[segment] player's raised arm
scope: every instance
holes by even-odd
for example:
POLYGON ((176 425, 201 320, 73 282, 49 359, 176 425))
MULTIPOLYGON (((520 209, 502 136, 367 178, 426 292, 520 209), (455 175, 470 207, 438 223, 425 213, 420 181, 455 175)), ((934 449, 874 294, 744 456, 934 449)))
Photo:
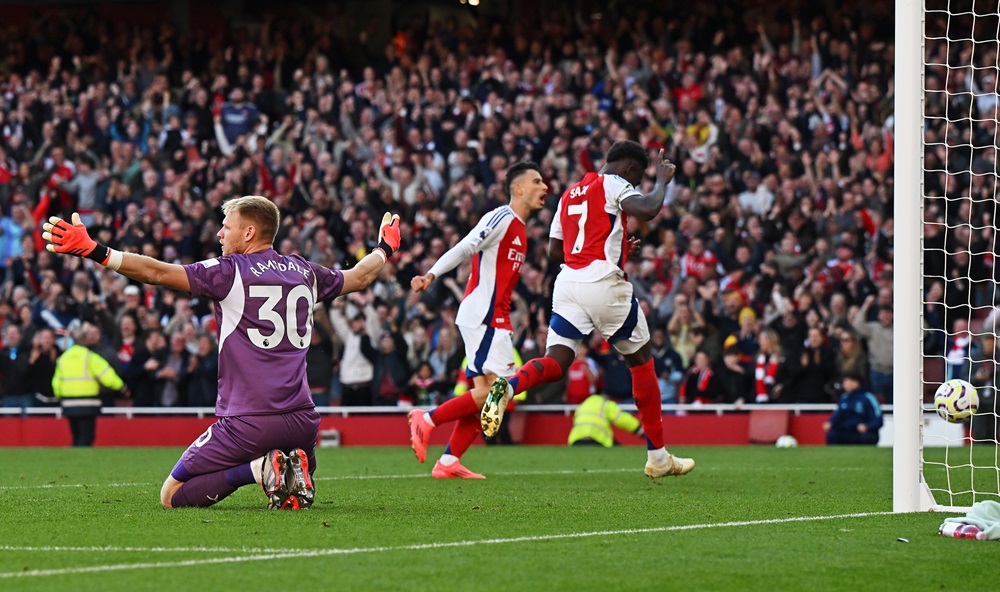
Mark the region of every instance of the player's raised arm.
MULTIPOLYGON (((495 215, 488 215, 482 217, 475 227, 461 240, 448 250, 437 260, 426 274, 413 277, 411 281, 411 289, 418 293, 428 288, 435 279, 449 272, 477 252, 482 252, 491 245, 499 242, 503 232, 496 232, 497 227, 496 223, 502 218, 495 215)), ((499 210, 493 210, 490 214, 494 214, 499 210)))
POLYGON ((146 256, 118 251, 97 243, 89 235, 78 213, 73 213, 70 224, 58 217, 52 216, 43 226, 43 239, 49 243, 45 246, 50 252, 88 258, 134 280, 153 285, 160 285, 186 292, 190 292, 190 283, 184 268, 179 265, 163 262, 146 256))
POLYGON ((351 269, 343 271, 343 286, 341 294, 346 294, 363 290, 370 286, 381 271, 389 257, 399 249, 401 241, 398 216, 386 212, 381 222, 378 237, 378 246, 351 269))
MULTIPOLYGON (((656 165, 657 170, 656 183, 650 192, 643 195, 631 195, 621 201, 621 209, 631 216, 643 221, 651 220, 659 213, 663 206, 666 187, 672 179, 677 167, 665 157, 665 153, 662 148, 658 154, 656 165)), ((628 179, 636 186, 641 182, 642 172, 633 179, 628 179)))

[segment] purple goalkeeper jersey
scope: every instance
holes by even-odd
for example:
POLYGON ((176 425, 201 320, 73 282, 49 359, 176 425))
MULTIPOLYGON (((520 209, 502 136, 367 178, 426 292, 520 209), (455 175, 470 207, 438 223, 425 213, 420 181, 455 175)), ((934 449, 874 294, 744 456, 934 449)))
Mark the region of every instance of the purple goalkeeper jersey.
POLYGON ((331 300, 340 294, 343 286, 343 273, 310 262, 297 255, 283 256, 270 248, 256 253, 229 255, 184 266, 189 280, 193 296, 208 298, 216 302, 215 312, 219 345, 217 417, 283 413, 312 407, 313 403, 306 377, 306 354, 310 345, 313 326, 313 308, 316 303, 331 300))

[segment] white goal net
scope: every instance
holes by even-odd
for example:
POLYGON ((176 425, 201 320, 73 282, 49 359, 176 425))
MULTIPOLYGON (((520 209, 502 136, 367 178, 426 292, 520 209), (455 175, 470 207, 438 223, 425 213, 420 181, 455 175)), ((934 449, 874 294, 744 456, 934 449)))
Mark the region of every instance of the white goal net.
MULTIPOLYGON (((922 235, 922 317, 923 475, 933 499, 931 509, 956 510, 985 499, 1000 499, 1000 466, 998 458, 996 395, 998 348, 996 332, 1000 327, 1000 290, 997 285, 997 235, 1000 129, 998 82, 1000 59, 1000 4, 995 0, 923 0, 923 42, 922 235), (937 417, 932 406, 934 391, 945 379, 964 378, 978 388, 979 412, 964 424, 949 424, 937 417)), ((907 164, 896 159, 896 177, 907 174, 907 164)))

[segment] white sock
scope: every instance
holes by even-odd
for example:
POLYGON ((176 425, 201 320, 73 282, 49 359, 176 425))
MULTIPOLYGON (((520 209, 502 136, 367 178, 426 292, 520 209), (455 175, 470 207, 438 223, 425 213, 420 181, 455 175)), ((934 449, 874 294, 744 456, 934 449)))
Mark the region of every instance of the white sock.
POLYGON ((649 460, 659 464, 663 462, 667 459, 668 454, 665 448, 658 448, 660 449, 649 450, 647 451, 649 460))
POLYGON ((425 422, 432 427, 436 427, 431 417, 430 413, 426 412, 423 415, 423 417, 425 422))
POLYGON ((250 461, 250 467, 253 474, 255 480, 257 484, 262 484, 262 479, 263 465, 266 455, 250 461))
POLYGON ((459 458, 453 455, 449 454, 444 454, 440 459, 441 464, 446 465, 444 466, 449 466, 457 462, 458 462, 459 458))

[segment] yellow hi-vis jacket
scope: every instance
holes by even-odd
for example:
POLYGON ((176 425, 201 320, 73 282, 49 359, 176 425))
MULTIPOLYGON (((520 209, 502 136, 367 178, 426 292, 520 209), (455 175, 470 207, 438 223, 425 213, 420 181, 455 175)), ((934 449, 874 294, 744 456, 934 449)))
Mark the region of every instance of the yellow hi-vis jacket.
POLYGON ((630 433, 635 433, 640 426, 639 420, 629 413, 622 411, 616 402, 600 394, 594 394, 581 403, 574 412, 573 427, 569 435, 568 444, 572 445, 576 441, 583 439, 591 439, 603 446, 611 448, 614 444, 612 425, 630 433))
POLYGON ((101 385, 112 390, 120 390, 124 383, 107 361, 99 355, 80 345, 73 345, 56 360, 55 372, 52 380, 53 392, 55 396, 62 399, 63 406, 76 406, 75 404, 89 406, 100 406, 99 396, 101 385), (88 397, 92 401, 83 401, 88 397))

